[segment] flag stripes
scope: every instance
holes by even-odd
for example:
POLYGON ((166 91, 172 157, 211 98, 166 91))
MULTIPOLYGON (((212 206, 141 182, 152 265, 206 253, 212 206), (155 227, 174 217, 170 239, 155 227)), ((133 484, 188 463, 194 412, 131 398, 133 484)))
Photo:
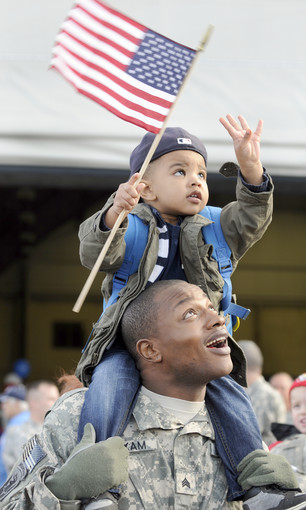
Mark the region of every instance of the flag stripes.
POLYGON ((107 6, 98 0, 80 0, 72 9, 65 20, 57 37, 51 62, 51 66, 64 76, 77 90, 125 120, 156 133, 160 130, 172 104, 183 79, 195 55, 195 50, 180 45, 148 29, 142 25, 107 6))

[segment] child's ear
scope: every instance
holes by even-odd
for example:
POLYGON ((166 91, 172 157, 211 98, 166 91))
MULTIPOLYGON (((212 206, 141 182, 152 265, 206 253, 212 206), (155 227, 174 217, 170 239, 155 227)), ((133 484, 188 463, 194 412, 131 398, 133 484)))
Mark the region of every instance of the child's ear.
POLYGON ((144 360, 148 362, 157 363, 159 363, 162 359, 161 353, 160 351, 152 340, 148 339, 139 339, 136 345, 136 349, 139 356, 144 360))
POLYGON ((144 184, 145 185, 140 194, 141 198, 146 201, 152 201, 156 200, 156 196, 152 189, 151 182, 141 181, 143 185, 144 184))

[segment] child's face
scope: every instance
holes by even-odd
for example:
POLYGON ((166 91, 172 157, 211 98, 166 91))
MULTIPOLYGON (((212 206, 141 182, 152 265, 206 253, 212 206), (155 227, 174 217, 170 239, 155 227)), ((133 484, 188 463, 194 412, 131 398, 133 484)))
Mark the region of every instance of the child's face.
POLYGON ((209 194, 206 179, 206 170, 204 158, 199 153, 189 150, 178 150, 166 154, 151 163, 149 171, 143 180, 148 186, 143 197, 144 201, 157 209, 160 213, 165 221, 176 224, 178 215, 184 216, 197 214, 206 206, 209 194))
POLYGON ((296 428, 302 433, 306 434, 306 386, 300 386, 293 389, 290 394, 291 405, 291 409, 293 422, 296 428))

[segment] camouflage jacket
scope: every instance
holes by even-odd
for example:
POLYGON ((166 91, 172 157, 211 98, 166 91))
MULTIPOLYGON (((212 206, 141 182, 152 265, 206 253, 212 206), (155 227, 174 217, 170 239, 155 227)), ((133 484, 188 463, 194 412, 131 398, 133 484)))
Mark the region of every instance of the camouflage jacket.
MULTIPOLYGON (((227 484, 221 460, 215 452, 214 433, 205 407, 189 422, 185 425, 149 397, 140 393, 131 419, 123 435, 129 454, 129 479, 122 487, 122 494, 119 500, 119 510, 131 509, 136 510, 225 510, 242 508, 240 502, 226 502, 227 484)), ((23 457, 15 466, 7 482, 0 491, 0 508, 7 510, 79 510, 83 507, 80 501, 63 502, 58 500, 47 488, 43 481, 65 462, 76 443, 79 415, 84 398, 84 388, 70 392, 59 399, 47 416, 42 433, 27 443, 23 457)))
POLYGON ((5 444, 3 450, 3 461, 8 474, 21 454, 24 446, 28 439, 40 432, 42 428, 42 424, 36 423, 28 419, 25 423, 9 427, 6 436, 5 444))
MULTIPOLYGON (((140 203, 131 211, 149 225, 148 242, 139 265, 139 271, 129 277, 126 287, 120 292, 118 301, 107 308, 102 317, 95 325, 93 338, 84 351, 75 373, 85 385, 89 385, 94 367, 99 364, 105 348, 115 337, 119 322, 127 306, 145 287, 157 260, 159 241, 159 233, 155 218, 150 208, 140 203)), ((226 205, 221 211, 221 224, 224 235, 232 253, 232 262, 234 270, 239 260, 253 244, 261 238, 271 221, 273 204, 273 185, 270 179, 268 183, 268 191, 256 193, 248 189, 238 178, 236 192, 237 200, 226 205)), ((185 216, 181 224, 179 247, 182 261, 188 282, 198 285, 206 293, 216 309, 220 310, 220 304, 223 294, 223 280, 218 269, 218 265, 212 256, 212 246, 203 242, 202 227, 212 222, 200 215, 185 216)), ((110 233, 99 229, 102 216, 113 203, 114 194, 101 210, 83 222, 79 228, 80 248, 80 256, 82 264, 89 269, 93 267, 110 233)), ((124 259, 125 249, 124 237, 128 223, 127 218, 116 233, 100 269, 106 273, 102 286, 103 297, 107 300, 111 294, 113 273, 121 266, 124 259)), ((244 358, 239 347, 233 344, 232 348, 234 368, 232 375, 239 383, 246 385, 245 381, 244 358)))
POLYGON ((271 450, 272 453, 284 456, 288 460, 296 474, 299 484, 299 486, 303 492, 306 492, 306 434, 296 434, 289 437, 283 441, 277 444, 271 450))
POLYGON ((261 377, 254 382, 247 390, 258 421, 263 440, 268 446, 275 441, 275 437, 271 430, 271 426, 272 422, 284 423, 286 419, 286 406, 280 394, 261 376, 261 377))

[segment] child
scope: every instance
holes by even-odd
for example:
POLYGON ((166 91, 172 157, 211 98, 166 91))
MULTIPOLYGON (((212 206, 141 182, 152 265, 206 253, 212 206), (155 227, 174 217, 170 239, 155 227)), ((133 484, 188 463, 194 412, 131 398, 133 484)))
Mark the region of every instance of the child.
MULTIPOLYGON (((126 286, 120 293, 118 301, 107 308, 96 325, 94 337, 85 350, 77 369, 77 374, 86 385, 90 384, 81 416, 79 432, 81 438, 86 422, 91 421, 95 427, 98 440, 121 434, 129 418, 139 386, 139 376, 134 364, 116 336, 118 325, 126 307, 147 285, 159 279, 183 279, 200 286, 212 302, 216 310, 220 312, 223 287, 223 281, 216 262, 212 257, 212 247, 204 242, 201 228, 211 222, 197 214, 207 205, 208 191, 206 176, 207 156, 205 147, 199 139, 180 128, 167 128, 140 183, 134 187, 139 171, 154 138, 153 134, 147 133, 132 153, 130 160, 131 176, 128 182, 120 185, 117 191, 108 201, 102 210, 85 221, 80 227, 80 254, 83 265, 92 268, 120 212, 124 209, 138 216, 149 225, 148 241, 137 273, 130 276, 126 286), (100 393, 101 410, 96 408, 96 392, 100 393)), ((264 233, 272 218, 272 182, 263 169, 260 160, 260 137, 262 129, 262 120, 258 124, 256 131, 252 132, 243 117, 239 117, 240 125, 231 115, 219 120, 232 137, 237 158, 240 168, 237 186, 237 200, 224 207, 221 214, 222 230, 231 249, 233 269, 244 254, 264 233)), ((206 401, 215 430, 217 448, 225 466, 229 487, 228 500, 234 500, 244 493, 237 481, 237 464, 253 450, 262 448, 262 442, 256 419, 248 399, 238 382, 246 385, 243 369, 244 360, 239 349, 232 350, 234 369, 231 377, 225 377, 211 383, 207 386, 206 401)), ((101 290, 107 302, 111 294, 113 273, 122 265, 125 249, 124 235, 129 222, 125 219, 115 236, 100 269, 107 273, 101 290)), ((271 505, 263 508, 276 508, 271 505)), ((295 508, 287 506, 277 508, 295 508)))
POLYGON ((290 398, 292 417, 293 423, 298 431, 303 434, 306 434, 306 373, 304 373, 295 379, 290 389, 290 398))
POLYGON ((306 491, 306 373, 303 373, 293 381, 289 391, 293 426, 289 425, 285 428, 281 423, 278 431, 282 432, 282 441, 272 444, 268 449, 273 450, 273 454, 278 454, 284 456, 290 463, 296 473, 300 486, 303 491, 306 491), (285 430, 286 435, 283 434, 285 430))

